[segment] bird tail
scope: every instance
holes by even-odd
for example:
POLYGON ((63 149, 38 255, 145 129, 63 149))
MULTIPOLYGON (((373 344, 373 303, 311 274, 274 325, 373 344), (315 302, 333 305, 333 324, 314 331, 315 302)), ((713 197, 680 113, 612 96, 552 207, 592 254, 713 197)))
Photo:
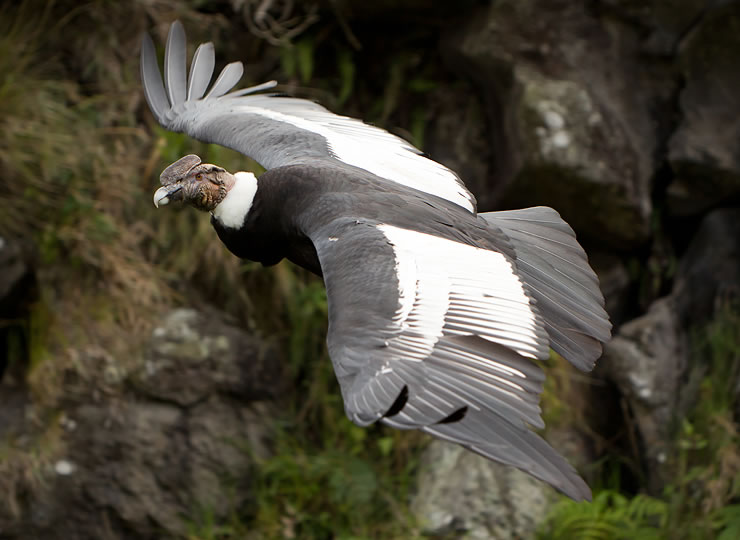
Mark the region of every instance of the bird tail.
POLYGON ((579 369, 586 371, 591 370, 602 353, 602 343, 610 339, 611 325, 604 307, 604 301, 596 274, 589 265, 586 254, 578 242, 572 229, 555 210, 547 207, 533 207, 519 210, 483 213, 478 214, 489 223, 499 228, 509 237, 517 257, 516 264, 521 276, 537 303, 538 308, 544 319, 552 348, 579 369))

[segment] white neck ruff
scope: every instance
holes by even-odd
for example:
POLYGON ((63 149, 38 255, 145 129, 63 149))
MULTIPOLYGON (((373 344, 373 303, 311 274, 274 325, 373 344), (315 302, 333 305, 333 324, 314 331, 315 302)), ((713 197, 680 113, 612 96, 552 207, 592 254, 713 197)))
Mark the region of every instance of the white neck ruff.
POLYGON ((212 214, 219 222, 224 227, 235 229, 241 228, 252 205, 258 186, 257 179, 254 174, 247 172, 238 172, 234 174, 235 180, 234 184, 225 197, 213 210, 212 214))

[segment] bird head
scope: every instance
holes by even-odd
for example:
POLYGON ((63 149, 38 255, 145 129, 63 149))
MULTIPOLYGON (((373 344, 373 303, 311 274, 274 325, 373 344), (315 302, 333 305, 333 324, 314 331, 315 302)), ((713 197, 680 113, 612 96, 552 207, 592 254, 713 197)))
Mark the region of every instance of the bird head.
POLYGON ((192 154, 183 157, 166 168, 160 175, 161 187, 154 193, 153 202, 156 207, 162 206, 174 201, 181 201, 203 211, 212 211, 225 198, 235 181, 234 176, 222 168, 212 164, 203 164, 198 156, 192 154))

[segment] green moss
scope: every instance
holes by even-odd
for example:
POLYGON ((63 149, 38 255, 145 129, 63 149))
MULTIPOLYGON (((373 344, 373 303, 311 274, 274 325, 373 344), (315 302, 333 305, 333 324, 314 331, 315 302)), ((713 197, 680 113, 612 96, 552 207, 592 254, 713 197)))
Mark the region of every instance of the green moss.
POLYGON ((569 413, 573 410, 568 407, 567 399, 571 394, 571 367, 567 361, 551 349, 549 359, 543 363, 543 369, 546 374, 541 400, 542 416, 546 426, 550 428, 569 423, 573 420, 569 413))
POLYGON ((47 347, 48 341, 48 335, 51 330, 53 322, 53 315, 47 304, 40 300, 33 305, 29 313, 28 320, 27 341, 29 349, 29 365, 32 370, 40 365, 48 358, 49 354, 47 347))

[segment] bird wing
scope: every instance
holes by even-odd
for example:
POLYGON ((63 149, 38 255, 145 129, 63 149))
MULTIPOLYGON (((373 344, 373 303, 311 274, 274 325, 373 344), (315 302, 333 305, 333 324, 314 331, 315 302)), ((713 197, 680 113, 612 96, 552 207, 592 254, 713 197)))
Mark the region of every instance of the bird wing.
POLYGON ((377 176, 448 200, 471 212, 475 211, 475 199, 455 173, 442 165, 423 156, 419 150, 404 140, 381 129, 351 118, 334 114, 316 103, 302 99, 254 93, 273 87, 273 82, 228 93, 238 82, 243 72, 242 62, 234 62, 225 67, 210 90, 206 93, 214 69, 214 52, 212 43, 200 44, 193 58, 190 73, 187 78, 185 33, 181 23, 177 21, 171 25, 165 50, 164 83, 159 68, 153 42, 147 34, 143 38, 141 54, 141 75, 146 99, 157 121, 164 127, 172 131, 185 133, 201 141, 220 144, 238 151, 254 159, 267 169, 318 159, 336 161, 367 171, 377 176))
POLYGON ((545 376, 532 359, 548 357, 548 339, 544 326, 526 287, 516 273, 514 262, 502 253, 434 235, 372 221, 339 218, 311 233, 326 285, 329 310, 328 350, 342 390, 347 416, 360 426, 379 421, 401 429, 417 429, 464 446, 488 458, 521 469, 545 481, 576 500, 590 499, 590 490, 572 467, 529 427, 543 428, 538 402, 545 376))

